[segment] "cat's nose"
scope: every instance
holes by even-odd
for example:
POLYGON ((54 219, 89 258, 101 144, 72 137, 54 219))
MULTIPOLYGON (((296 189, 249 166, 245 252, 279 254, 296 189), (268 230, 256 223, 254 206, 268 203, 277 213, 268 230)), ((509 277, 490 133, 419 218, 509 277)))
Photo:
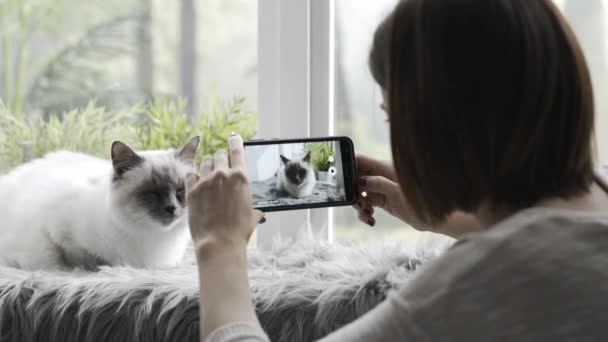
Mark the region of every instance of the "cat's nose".
POLYGON ((170 205, 165 207, 165 211, 170 215, 174 215, 175 211, 176 211, 176 207, 174 205, 170 205))

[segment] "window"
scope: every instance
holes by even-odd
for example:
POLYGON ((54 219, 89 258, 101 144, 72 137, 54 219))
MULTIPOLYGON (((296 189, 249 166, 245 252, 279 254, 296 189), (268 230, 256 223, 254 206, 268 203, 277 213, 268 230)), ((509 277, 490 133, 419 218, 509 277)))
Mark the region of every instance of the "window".
POLYGON ((203 133, 202 148, 209 152, 225 142, 215 137, 229 134, 232 124, 242 128, 241 134, 252 136, 256 132, 257 82, 257 0, 115 0, 93 1, 67 0, 0 0, 0 129, 0 175, 18 165, 57 149, 66 149, 107 157, 113 140, 122 140, 138 150, 179 147, 191 136, 203 133))
POLYGON ((596 111, 596 131, 600 164, 608 164, 608 99, 605 95, 608 90, 608 21, 608 0, 592 0, 583 2, 574 0, 554 0, 567 18, 583 48, 590 70, 594 87, 596 111))
MULTIPOLYGON (((95 121, 101 125, 109 123, 114 114, 141 114, 140 102, 162 97, 164 101, 153 102, 157 121, 163 124, 156 132, 157 139, 141 145, 157 147, 177 143, 174 114, 183 113, 192 121, 201 113, 239 112, 236 120, 242 129, 261 138, 318 136, 332 134, 351 135, 358 151, 378 158, 390 158, 388 130, 384 112, 380 109, 381 93, 369 74, 367 58, 374 29, 398 0, 357 1, 345 0, 117 0, 95 1, 61 0, 0 0, 0 78, 0 173, 52 149, 65 148, 106 155, 109 144, 118 136, 130 135, 136 143, 143 121, 136 121, 113 132, 106 126, 90 134, 61 134, 61 129, 49 130, 9 126, 8 115, 18 114, 30 120, 45 122, 52 116, 79 107, 76 117, 109 119, 95 121), (227 106, 235 95, 245 97, 245 102, 227 106), (177 96, 187 99, 187 104, 176 100, 177 96), (94 99, 96 106, 86 107, 94 99)), ((604 19, 608 14, 608 0, 554 0, 570 21, 582 43, 590 65, 597 97, 599 154, 601 162, 608 163, 608 97, 602 96, 608 88, 607 27, 604 19)), ((359 241, 384 237, 415 240, 424 235, 385 215, 379 214, 376 227, 371 229, 358 221, 351 208, 274 214, 264 228, 265 241, 280 232, 292 237, 305 228, 330 231, 323 237, 340 241, 359 241)), ((178 132, 188 136, 202 127, 221 133, 222 124, 211 127, 207 123, 178 132)), ((93 121, 74 121, 82 129, 93 121)), ((210 141, 202 147, 212 150, 216 146, 210 141)))
POLYGON ((225 100, 236 95, 243 96, 252 104, 257 103, 257 6, 255 1, 241 0, 182 0, 178 1, 144 0, 85 2, 70 0, 45 1, 23 0, 2 1, 2 62, 0 94, 3 101, 26 109, 55 110, 69 109, 95 98, 101 103, 116 106, 133 103, 150 95, 184 95, 193 104, 188 106, 195 112, 199 103, 215 93, 225 100))
MULTIPOLYGON (((347 0, 336 0, 335 60, 335 130, 337 135, 347 135, 353 139, 357 152, 381 159, 391 159, 388 124, 386 114, 380 107, 383 101, 381 91, 371 76, 368 66, 368 54, 376 27, 393 8, 397 4, 397 0, 385 0, 370 2, 355 2, 347 0)), ((381 238, 394 238, 412 240, 418 239, 422 234, 408 227, 400 221, 377 210, 376 216, 377 224, 373 229, 359 221, 352 208, 340 208, 334 210, 334 240, 339 241, 362 241, 381 238)))
MULTIPOLYGON (((368 71, 367 60, 372 37, 376 27, 396 4, 398 0, 379 0, 371 2, 355 2, 347 0, 336 0, 335 89, 335 128, 336 134, 351 136, 359 153, 363 153, 378 158, 390 158, 388 127, 385 122, 386 114, 379 108, 382 101, 381 93, 368 71)), ((597 120, 597 130, 600 162, 608 163, 608 97, 602 95, 608 91, 608 40, 608 33, 605 19, 608 14, 608 0, 555 0, 557 4, 572 25, 583 47, 590 66, 596 94, 597 120)), ((358 221, 350 208, 335 209, 334 238, 339 241, 361 241, 380 238, 401 238, 411 240, 416 240, 425 235, 406 227, 403 223, 385 214, 377 215, 377 227, 371 228, 358 221)))

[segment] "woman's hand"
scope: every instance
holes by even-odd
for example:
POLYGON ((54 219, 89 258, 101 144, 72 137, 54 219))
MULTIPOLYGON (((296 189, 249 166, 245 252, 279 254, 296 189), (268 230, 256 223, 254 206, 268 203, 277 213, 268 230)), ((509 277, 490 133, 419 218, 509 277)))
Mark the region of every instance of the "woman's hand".
POLYGON ((193 174, 188 176, 187 189, 187 200, 189 211, 189 224, 192 237, 198 250, 210 250, 209 246, 203 247, 203 245, 218 245, 222 247, 233 246, 245 248, 252 234, 257 223, 263 220, 263 212, 253 209, 249 183, 246 171, 246 165, 242 137, 235 135, 228 139, 229 152, 220 151, 213 157, 204 158, 200 167, 200 177, 193 174))
POLYGON ((209 335, 218 328, 234 322, 246 322, 261 329, 252 304, 247 276, 247 263, 246 252, 247 244, 257 223, 263 220, 263 213, 253 209, 249 183, 246 173, 245 158, 242 137, 233 134, 228 140, 229 152, 218 152, 213 158, 206 158, 201 162, 200 177, 193 174, 188 176, 187 191, 190 230, 195 244, 199 274, 200 292, 200 317, 201 341, 205 341, 209 335))
POLYGON ((358 202, 353 206, 358 212, 360 220, 371 226, 375 226, 374 212, 374 208, 380 208, 405 222, 412 224, 412 218, 409 212, 409 207, 397 182, 395 170, 391 162, 373 159, 365 156, 359 155, 357 159, 358 173, 359 177, 358 182, 359 193, 366 192, 366 197, 359 196, 358 202))
POLYGON ((359 196, 358 201, 353 207, 357 210, 359 219, 370 226, 374 226, 376 222, 374 216, 374 208, 379 208, 407 223, 416 229, 424 231, 431 231, 457 238, 465 234, 481 230, 482 228, 473 215, 461 212, 455 212, 448 216, 445 222, 433 226, 416 217, 401 190, 396 178, 396 172, 391 162, 373 159, 362 155, 357 156, 358 173, 359 177, 358 182, 359 193, 365 192, 367 197, 359 196))

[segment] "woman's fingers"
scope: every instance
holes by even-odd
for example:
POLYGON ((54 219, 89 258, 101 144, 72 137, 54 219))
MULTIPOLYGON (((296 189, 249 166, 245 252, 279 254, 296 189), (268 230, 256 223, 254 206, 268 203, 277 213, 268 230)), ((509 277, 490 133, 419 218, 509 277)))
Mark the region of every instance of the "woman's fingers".
POLYGON ((376 222, 374 218, 371 216, 366 215, 365 213, 359 212, 358 217, 360 221, 367 224, 372 227, 374 226, 376 222))
POLYGON ((359 202, 359 203, 354 204, 353 207, 358 213, 358 217, 360 221, 373 227, 374 226, 376 222, 374 218, 373 217, 374 213, 374 209, 370 206, 367 204, 359 202))
POLYGON ((235 134, 230 136, 228 140, 229 152, 230 167, 234 169, 239 169, 245 171, 246 169, 246 163, 243 142, 242 136, 235 134))
POLYGON ((356 155, 357 163, 358 174, 362 175, 377 176, 383 176, 393 180, 396 179, 394 168, 391 162, 376 159, 363 155, 356 155))
POLYGON ((386 206, 386 195, 377 193, 370 193, 372 192, 368 193, 366 197, 359 197, 358 202, 361 208, 364 209, 368 208, 373 210, 374 207, 378 207, 381 208, 386 209, 385 204, 386 206))
POLYGON ((398 184, 384 177, 380 176, 364 176, 359 178, 357 182, 360 191, 365 191, 368 193, 372 193, 389 194, 394 192, 398 188, 398 184))
POLYGON ((205 156, 202 161, 200 167, 200 177, 206 177, 210 175, 213 170, 213 164, 214 162, 213 157, 207 156, 205 156))
POLYGON ((364 199, 360 199, 357 204, 353 205, 354 209, 358 211, 359 212, 364 213, 369 216, 373 216, 374 212, 374 211, 373 207, 364 199))
POLYGON ((188 173, 186 177, 186 193, 189 193, 196 185, 200 178, 196 173, 188 173))
POLYGON ((259 210, 254 210, 254 219, 256 223, 262 224, 266 222, 267 220, 265 217, 265 213, 259 210))
POLYGON ((369 157, 364 155, 357 155, 356 158, 357 162, 357 166, 359 174, 363 174, 367 175, 374 174, 377 170, 378 166, 380 163, 380 161, 369 157))
POLYGON ((213 170, 225 170, 229 168, 228 157, 227 153, 224 151, 219 151, 215 153, 213 160, 213 170))

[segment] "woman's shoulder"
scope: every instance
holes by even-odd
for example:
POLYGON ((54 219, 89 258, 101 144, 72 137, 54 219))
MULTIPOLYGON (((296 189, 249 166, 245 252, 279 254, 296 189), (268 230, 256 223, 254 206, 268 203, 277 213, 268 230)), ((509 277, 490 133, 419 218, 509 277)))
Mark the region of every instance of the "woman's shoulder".
POLYGON ((592 329, 606 326, 595 313, 608 311, 608 288, 603 286, 608 280, 608 215, 587 215, 571 212, 533 210, 520 213, 500 223, 486 232, 471 235, 458 242, 441 257, 431 264, 409 284, 393 295, 393 301, 423 318, 421 329, 429 333, 434 340, 449 336, 448 340, 559 340, 564 337, 559 330, 553 331, 553 326, 572 326, 574 336, 581 337, 592 329), (472 322, 476 322, 474 329, 463 328, 472 322), (522 326, 527 326, 527 331, 517 329, 522 326))
MULTIPOLYGON (((518 249, 528 246, 536 248, 543 245, 553 245, 557 243, 569 246, 571 241, 589 240, 589 234, 596 235, 608 234, 608 212, 587 212, 565 209, 537 207, 523 210, 499 222, 484 232, 467 236, 456 244, 455 247, 459 245, 488 245, 493 246, 492 250, 497 246, 507 246, 514 244, 518 249)), ((595 242, 595 239, 590 239, 590 242, 595 242)))
MULTIPOLYGON (((597 265, 600 258, 606 262, 601 265, 608 265, 608 214, 588 214, 571 211, 544 209, 529 209, 516 214, 486 231, 469 235, 456 242, 443 256, 432 262, 411 286, 416 287, 416 283, 426 288, 416 290, 438 293, 438 289, 451 289, 472 286, 472 282, 481 286, 500 287, 505 279, 528 281, 532 279, 543 279, 549 281, 561 281, 565 277, 580 273, 589 268, 589 264, 597 265)), ((597 269, 604 274, 608 281, 608 269, 597 269)))
MULTIPOLYGON (((484 253, 486 260, 493 258, 529 262, 529 258, 544 260, 556 257, 567 257, 572 253, 583 254, 596 253, 600 244, 606 247, 602 251, 608 251, 608 217, 608 212, 583 212, 563 209, 543 208, 532 208, 521 211, 498 223, 486 231, 466 236, 452 247, 453 250, 463 250, 459 253, 469 253, 477 250, 484 253)), ((604 254, 608 259, 608 252, 604 254)))

